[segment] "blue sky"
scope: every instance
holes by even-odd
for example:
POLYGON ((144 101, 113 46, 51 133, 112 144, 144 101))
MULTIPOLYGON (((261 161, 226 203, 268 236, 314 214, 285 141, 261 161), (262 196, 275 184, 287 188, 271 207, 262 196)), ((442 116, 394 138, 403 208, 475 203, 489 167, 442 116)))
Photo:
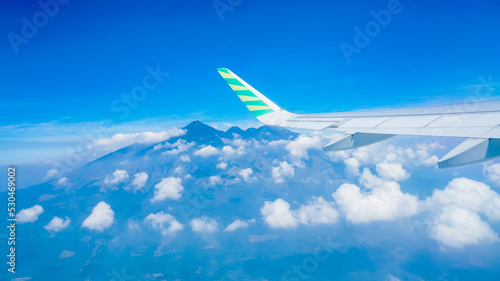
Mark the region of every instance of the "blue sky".
MULTIPOLYGON (((227 198, 201 212, 219 223, 219 232, 203 236, 189 223, 199 215, 184 220, 184 243, 172 243, 188 260, 190 273, 198 270, 189 258, 191 245, 202 254, 212 241, 221 241, 223 250, 207 262, 228 256, 225 250, 230 248, 243 255, 253 251, 245 235, 282 235, 277 244, 257 248, 265 253, 261 264, 247 264, 249 272, 258 269, 275 273, 301 262, 318 234, 332 233, 351 250, 348 256, 339 254, 321 267, 328 274, 337 260, 360 267, 358 279, 369 279, 371 271, 393 280, 392 274, 405 280, 420 277, 429 279, 477 276, 494 280, 498 274, 500 162, 482 163, 456 169, 438 170, 434 163, 462 140, 450 138, 401 137, 354 151, 326 154, 320 149, 334 137, 316 132, 272 144, 237 139, 214 148, 215 154, 206 155, 206 142, 167 144, 154 153, 154 166, 139 150, 169 138, 183 137, 178 128, 198 119, 218 128, 255 126, 259 124, 215 70, 226 66, 282 107, 292 112, 309 113, 453 103, 473 98, 495 98, 500 82, 500 40, 495 31, 500 29, 498 2, 401 0, 367 1, 285 1, 215 0, 198 1, 153 0, 112 2, 72 1, 58 7, 43 26, 31 31, 26 23, 43 20, 43 8, 35 1, 4 1, 0 10, 3 55, 0 103, 0 166, 18 165, 18 188, 45 182, 38 187, 20 191, 21 208, 43 205, 47 212, 21 232, 40 237, 32 240, 41 258, 48 251, 56 264, 64 250, 71 250, 81 265, 92 259, 93 245, 84 243, 110 234, 121 234, 132 222, 148 230, 143 243, 159 242, 159 234, 147 227, 146 216, 166 211, 180 218, 183 212, 170 209, 172 201, 150 205, 158 185, 166 178, 181 177, 185 190, 179 202, 188 202, 197 195, 195 188, 225 187, 227 198), (116 223, 102 236, 84 228, 84 222, 102 199, 116 212, 116 223), (45 251, 55 240, 44 230, 54 216, 67 217, 71 219, 64 246, 45 251), (336 215, 324 229, 297 220, 307 204, 336 215), (231 237, 221 231, 233 221, 232 210, 250 225, 247 234, 231 237), (151 177, 140 194, 125 189, 144 170, 151 177), (104 158, 72 173, 68 172, 114 150, 139 142, 128 148, 129 155, 104 158), (293 261, 282 255, 275 268, 258 266, 272 261, 273 251, 298 253, 293 261), (381 13, 392 17, 375 31, 369 29, 381 13), (363 45, 356 44, 358 28, 369 34, 363 45), (347 57, 340 47, 348 44, 359 49, 347 57), (149 88, 140 99, 130 100, 130 95, 143 88, 149 88), (355 210, 367 202, 374 204, 358 215, 355 210), (281 213, 288 214, 289 222, 271 219, 281 213), (139 214, 134 211, 139 201, 144 207, 139 214), (475 201, 477 190, 487 195, 475 201), (379 269, 373 269, 383 261, 391 261, 379 269), (226 199, 237 199, 230 209, 226 199), (252 207, 241 207, 245 198, 252 207), (388 201, 377 205, 380 197, 388 201), (188 158, 173 156, 172 151, 188 158), (217 167, 224 160, 227 167, 217 167), (62 197, 51 196, 60 191, 62 197)), ((103 254, 90 265, 106 265, 117 260, 103 254)), ((34 254, 32 262, 40 267, 24 267, 35 274, 44 266, 34 254)), ((357 269, 345 268, 345 279, 354 279, 357 269)), ((116 241, 137 241, 129 232, 116 241)), ((152 244, 148 255, 163 244, 152 244)), ((70 270, 71 261, 60 268, 70 270)))
MULTIPOLYGON (((284 108, 292 112, 307 113, 456 102, 472 96, 481 84, 479 77, 490 77, 490 83, 500 77, 499 60, 500 39, 493 32, 499 28, 498 5, 495 1, 439 3, 428 1, 317 1, 306 4, 284 1, 243 1, 219 14, 212 1, 131 1, 96 3, 72 1, 58 7, 58 11, 24 43, 12 44, 12 33, 21 36, 25 17, 32 23, 34 15, 43 9, 36 3, 9 1, 1 11, 3 40, 0 46, 3 50, 1 110, 0 125, 6 134, 0 139, 1 147, 26 151, 27 147, 45 147, 46 142, 32 142, 50 124, 55 137, 81 137, 81 129, 67 130, 73 126, 79 128, 105 121, 118 127, 131 122, 146 123, 153 130, 165 129, 167 120, 181 126, 194 119, 211 122, 253 121, 252 117, 216 72, 216 67, 227 67, 284 108), (354 46, 355 27, 364 30, 374 19, 371 11, 378 13, 394 3, 399 12, 371 38, 369 44, 347 60, 339 46, 343 42, 354 46), (157 68, 168 75, 150 91, 143 101, 135 103, 128 114, 115 109, 125 104, 119 100, 141 84, 148 72, 146 67, 157 68), (24 130, 26 125, 33 130, 24 130)), ((142 131, 144 127, 128 127, 128 132, 142 131)), ((14 154, 6 159, 16 162, 14 154)))

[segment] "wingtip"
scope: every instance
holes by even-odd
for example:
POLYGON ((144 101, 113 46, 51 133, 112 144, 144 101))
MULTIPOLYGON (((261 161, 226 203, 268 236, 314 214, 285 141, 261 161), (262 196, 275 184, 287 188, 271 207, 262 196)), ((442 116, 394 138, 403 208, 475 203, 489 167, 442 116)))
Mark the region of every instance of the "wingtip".
POLYGON ((229 73, 229 69, 225 68, 217 68, 217 71, 227 73, 229 73))

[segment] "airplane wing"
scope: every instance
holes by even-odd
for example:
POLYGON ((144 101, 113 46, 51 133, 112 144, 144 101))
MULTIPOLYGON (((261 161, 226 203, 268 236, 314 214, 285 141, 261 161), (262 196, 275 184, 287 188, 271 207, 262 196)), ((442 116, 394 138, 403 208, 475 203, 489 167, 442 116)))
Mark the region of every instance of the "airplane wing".
POLYGON ((389 138, 395 135, 407 135, 445 137, 464 137, 468 139, 450 152, 438 162, 439 168, 453 167, 470 164, 487 160, 500 156, 500 101, 467 103, 460 105, 437 106, 382 110, 310 114, 296 114, 285 111, 228 69, 224 68, 217 68, 220 74, 256 118, 265 124, 283 127, 344 132, 345 136, 339 140, 328 144, 324 147, 324 151, 334 151, 351 149, 375 143, 389 138))

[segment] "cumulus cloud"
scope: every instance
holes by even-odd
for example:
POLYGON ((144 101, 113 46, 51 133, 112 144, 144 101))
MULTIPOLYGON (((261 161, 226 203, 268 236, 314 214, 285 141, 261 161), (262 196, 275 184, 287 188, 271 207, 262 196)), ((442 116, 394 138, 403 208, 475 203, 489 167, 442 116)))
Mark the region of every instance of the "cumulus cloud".
POLYGON ((74 256, 75 252, 73 251, 64 250, 60 253, 59 258, 59 259, 68 258, 74 256))
POLYGON ((187 155, 181 155, 180 158, 181 161, 184 162, 190 162, 191 160, 189 156, 187 155))
POLYGON ((180 167, 176 167, 173 172, 175 174, 180 174, 182 172, 183 168, 184 167, 178 166, 180 167))
POLYGON ((242 145, 235 149, 230 146, 224 146, 221 151, 221 156, 225 158, 240 156, 244 155, 245 153, 245 147, 242 145))
POLYGON ((435 190, 430 198, 425 201, 430 207, 439 208, 443 206, 447 206, 454 205, 471 211, 477 213, 483 213, 491 220, 497 221, 500 220, 500 195, 494 191, 487 185, 483 183, 465 178, 458 178, 451 181, 444 190, 435 190))
POLYGON ((198 232, 204 232, 211 233, 217 231, 218 227, 218 226, 217 222, 213 219, 209 218, 205 216, 201 216, 203 217, 192 219, 190 222, 191 227, 193 231, 198 232))
POLYGON ((128 173, 124 170, 121 170, 117 169, 110 177, 110 175, 106 176, 105 180, 104 181, 105 184, 118 184, 124 181, 129 178, 129 177, 128 173))
POLYGON ((178 139, 175 143, 171 144, 172 143, 166 143, 163 145, 158 145, 154 147, 154 151, 162 148, 166 148, 171 149, 162 153, 165 155, 176 155, 187 151, 196 144, 193 142, 189 142, 189 143, 182 139, 178 139))
POLYGON ((224 162, 221 162, 219 163, 215 166, 219 169, 225 170, 227 168, 228 164, 224 162))
POLYGON ((487 179, 495 183, 496 185, 500 185, 500 163, 496 163, 491 165, 485 164, 483 167, 483 172, 487 179))
POLYGON ((290 204, 282 199, 280 198, 272 202, 267 200, 264 205, 260 211, 262 215, 264 222, 273 228, 295 228, 298 224, 298 220, 294 214, 290 210, 290 204))
POLYGON ((308 158, 308 149, 322 149, 322 143, 321 138, 317 135, 310 136, 304 135, 299 135, 298 137, 286 145, 285 148, 290 154, 292 156, 299 158, 308 158))
POLYGON ((264 222, 273 228, 284 228, 286 229, 295 228, 300 224, 309 225, 334 224, 338 222, 339 215, 337 210, 334 207, 334 202, 327 202, 323 197, 313 197, 303 205, 302 205, 297 209, 291 211, 289 203, 280 198, 273 202, 269 201, 265 202, 264 206, 260 209, 264 222))
POLYGON ((161 231, 161 234, 165 236, 174 236, 178 232, 184 229, 184 226, 173 217, 172 215, 161 212, 155 214, 151 213, 145 219, 145 223, 151 226, 155 231, 161 231))
POLYGON ((295 172, 294 167, 287 162, 288 161, 283 161, 277 166, 272 168, 271 174, 276 183, 283 183, 286 176, 293 177, 295 172))
POLYGON ((181 193, 184 188, 181 184, 181 179, 177 177, 170 177, 166 178, 163 178, 160 183, 156 184, 154 194, 156 195, 151 200, 151 202, 164 201, 162 200, 171 199, 178 200, 182 196, 181 193))
POLYGON ((67 217, 64 219, 54 216, 52 220, 45 226, 44 227, 47 231, 52 232, 58 232, 69 226, 70 222, 70 219, 67 217))
POLYGON ((210 176, 209 178, 209 181, 210 185, 216 185, 222 183, 222 178, 218 175, 214 176, 210 176))
POLYGON ((56 174, 57 176, 58 170, 53 168, 51 169, 49 169, 46 174, 45 177, 45 179, 51 178, 55 176, 56 174))
POLYGON ((216 148, 210 145, 208 145, 194 152, 193 155, 197 156, 206 157, 207 157, 219 154, 219 150, 216 148))
POLYGON ((111 226, 114 222, 114 212, 108 204, 103 201, 101 201, 93 208, 92 213, 82 222, 82 227, 90 229, 90 230, 103 231, 111 226))
POLYGON ((35 221, 38 220, 39 215, 44 211, 43 207, 39 205, 36 205, 30 208, 21 210, 17 215, 16 217, 18 222, 21 223, 30 223, 35 221))
POLYGON ((134 193, 138 191, 143 191, 142 189, 146 184, 147 181, 149 177, 147 173, 145 172, 139 172, 141 173, 137 173, 134 175, 134 179, 131 184, 131 189, 134 193))
POLYGON ((360 170, 359 172, 360 165, 359 161, 355 158, 349 158, 344 160, 345 168, 345 172, 348 177, 356 177, 360 175, 360 170))
POLYGON ((147 132, 127 134, 123 134, 121 133, 113 135, 111 138, 100 138, 88 145, 88 149, 96 150, 102 152, 103 154, 111 152, 134 143, 153 143, 160 142, 173 137, 184 135, 186 132, 181 129, 175 128, 167 131, 157 132, 147 132))
POLYGON ((331 202, 328 202, 321 197, 317 197, 319 198, 314 198, 303 205, 296 211, 296 215, 300 223, 308 225, 329 224, 333 224, 337 222, 339 215, 337 210, 333 206, 335 205, 331 202))
POLYGON ((241 177, 242 177, 244 181, 249 182, 253 180, 254 180, 254 178, 250 176, 253 174, 253 170, 251 168, 247 168, 242 170, 238 173, 241 177))
POLYGON ((376 170, 379 175, 383 178, 388 180, 401 181, 408 179, 411 175, 402 167, 401 163, 389 163, 386 161, 383 162, 376 165, 376 170))
POLYGON ((337 153, 338 155, 334 157, 336 161, 349 158, 349 156, 356 159, 361 165, 371 164, 375 165, 382 162, 395 163, 400 163, 404 166, 410 167, 423 166, 432 167, 438 162, 438 157, 434 155, 430 155, 428 151, 424 149, 426 146, 419 146, 415 149, 409 148, 404 148, 392 145, 384 145, 380 144, 376 144, 358 148, 350 152, 346 151, 337 153))
POLYGON ((393 181, 389 181, 368 191, 361 191, 359 187, 353 184, 342 184, 332 195, 347 220, 355 224, 366 223, 374 221, 392 221, 398 218, 411 216, 417 213, 418 209, 418 200, 416 197, 401 191, 399 184, 393 181))
POLYGON ((255 223, 255 219, 250 220, 246 221, 238 219, 237 219, 232 222, 232 223, 228 225, 224 231, 229 232, 231 232, 241 228, 248 228, 250 223, 255 223))
POLYGON ((359 183, 366 188, 371 189, 375 188, 379 186, 382 186, 388 181, 377 176, 372 174, 370 170, 367 168, 365 168, 360 178, 359 179, 359 183))
POLYGON ((60 178, 57 182, 57 185, 61 186, 65 186, 69 185, 69 181, 68 178, 64 177, 60 178))
POLYGON ((484 242, 489 242, 498 241, 499 239, 496 233, 492 230, 488 224, 482 221, 478 214, 464 208, 454 205, 443 207, 441 214, 433 221, 429 236, 445 246, 456 248, 461 248, 468 245, 475 245, 484 242))

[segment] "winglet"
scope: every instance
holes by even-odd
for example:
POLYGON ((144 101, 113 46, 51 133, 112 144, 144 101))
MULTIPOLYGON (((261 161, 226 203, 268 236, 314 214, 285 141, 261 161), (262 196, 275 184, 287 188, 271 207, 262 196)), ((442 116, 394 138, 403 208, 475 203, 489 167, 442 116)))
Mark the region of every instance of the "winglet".
POLYGON ((296 116, 295 114, 285 111, 240 78, 228 69, 226 68, 217 68, 219 73, 226 81, 233 90, 254 116, 262 122, 268 125, 279 125, 287 120, 296 116))

